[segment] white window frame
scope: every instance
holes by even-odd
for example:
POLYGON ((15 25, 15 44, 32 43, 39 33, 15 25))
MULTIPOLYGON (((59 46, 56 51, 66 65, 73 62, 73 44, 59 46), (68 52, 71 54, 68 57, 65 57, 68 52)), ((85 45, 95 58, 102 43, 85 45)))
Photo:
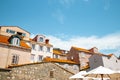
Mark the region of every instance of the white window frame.
POLYGON ((18 46, 20 45, 20 39, 15 37, 15 38, 12 39, 12 44, 18 46))
POLYGON ((32 44, 32 50, 36 50, 36 45, 34 44, 32 44))
POLYGON ((47 52, 50 52, 50 47, 47 47, 47 52))
POLYGON ((15 34, 15 31, 14 30, 6 29, 7 34, 8 33, 15 34))
POLYGON ((44 38, 43 37, 39 37, 39 42, 44 42, 44 38))
POLYGON ((43 51, 43 46, 39 45, 39 51, 43 51))
POLYGON ((34 62, 35 60, 35 54, 31 54, 31 61, 34 62))
POLYGON ((43 56, 42 55, 38 55, 38 62, 39 62, 43 60, 43 56))

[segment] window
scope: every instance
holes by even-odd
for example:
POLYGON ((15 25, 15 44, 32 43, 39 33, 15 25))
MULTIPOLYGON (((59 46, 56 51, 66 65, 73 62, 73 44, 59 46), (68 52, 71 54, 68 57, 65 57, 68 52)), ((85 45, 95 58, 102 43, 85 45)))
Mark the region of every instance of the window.
POLYGON ((47 52, 50 52, 50 47, 47 47, 47 52))
POLYGON ((43 42, 43 37, 40 37, 39 40, 39 42, 43 42))
POLYGON ((58 59, 58 55, 54 55, 56 59, 57 57, 58 59))
POLYGON ((71 56, 71 60, 75 59, 73 58, 75 57, 71 56))
POLYGON ((12 44, 16 46, 19 46, 20 44, 20 39, 18 38, 13 38, 12 40, 12 44))
POLYGON ((81 66, 85 66, 86 64, 87 63, 83 62, 82 61, 81 66))
POLYGON ((35 44, 32 44, 32 49, 35 50, 35 44))
POLYGON ((15 31, 8 29, 5 31, 8 33, 15 34, 15 31))
POLYGON ((83 57, 85 57, 85 53, 82 52, 81 55, 81 57, 85 58, 83 57))
POLYGON ((39 51, 43 51, 43 46, 39 46, 39 51))
POLYGON ((54 74, 53 76, 54 71, 50 71, 50 78, 54 78, 54 74))
POLYGON ((41 61, 42 61, 43 57, 44 56, 38 55, 38 62, 41 61))
POLYGON ((35 55, 33 54, 31 54, 31 61, 34 62, 34 59, 35 55))
POLYGON ((64 64, 64 68, 68 69, 66 68, 68 68, 68 64, 64 64))
POLYGON ((78 70, 78 68, 75 64, 73 67, 74 70, 78 70))
POLYGON ((19 56, 17 55, 13 55, 12 58, 12 64, 18 64, 19 58, 19 56))
POLYGON ((26 36, 26 34, 24 33, 22 33, 22 36, 26 36))

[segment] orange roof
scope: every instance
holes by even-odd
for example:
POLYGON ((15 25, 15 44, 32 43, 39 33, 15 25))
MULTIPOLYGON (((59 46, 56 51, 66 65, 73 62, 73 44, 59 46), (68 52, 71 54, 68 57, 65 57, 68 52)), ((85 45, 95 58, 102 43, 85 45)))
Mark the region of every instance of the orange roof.
POLYGON ((56 62, 65 63, 76 64, 78 63, 68 60, 64 60, 53 58, 46 57, 45 59, 44 57, 44 61, 49 62, 56 62))
POLYGON ((53 54, 62 55, 62 56, 66 56, 66 53, 65 55, 64 50, 57 49, 53 49, 53 54))
POLYGON ((114 54, 109 54, 107 55, 111 57, 113 55, 114 54))
POLYGON ((0 43, 2 43, 9 44, 8 39, 10 39, 6 36, 4 36, 0 35, 0 43))
POLYGON ((31 48, 31 47, 27 45, 24 41, 22 41, 20 42, 20 46, 21 46, 25 48, 31 48))
MULTIPOLYGON (((0 35, 0 43, 3 43, 9 45, 9 40, 8 42, 9 38, 10 37, 6 36, 0 35)), ((20 47, 29 48, 31 47, 29 46, 28 46, 25 42, 21 40, 20 45, 20 47)))
POLYGON ((71 47, 79 51, 82 51, 88 53, 93 53, 89 51, 89 50, 81 48, 75 47, 71 47))
POLYGON ((58 54, 59 55, 63 53, 59 50, 53 50, 54 55, 55 54, 58 54))

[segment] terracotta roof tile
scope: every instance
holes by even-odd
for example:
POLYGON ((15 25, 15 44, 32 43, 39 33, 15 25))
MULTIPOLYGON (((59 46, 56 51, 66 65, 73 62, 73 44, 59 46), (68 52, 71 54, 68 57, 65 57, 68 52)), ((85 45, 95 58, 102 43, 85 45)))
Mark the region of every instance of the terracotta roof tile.
POLYGON ((53 54, 61 55, 62 56, 66 56, 67 54, 62 51, 64 50, 58 50, 60 49, 56 50, 58 49, 53 49, 53 54))
POLYGON ((88 53, 93 53, 89 51, 89 50, 81 48, 75 47, 71 47, 79 51, 82 51, 88 53))
MULTIPOLYGON (((3 43, 9 45, 9 40, 8 42, 9 38, 10 37, 6 36, 0 35, 0 43, 3 43)), ((29 48, 31 47, 29 46, 28 46, 25 42, 21 40, 20 45, 20 47, 29 48)))
POLYGON ((27 45, 24 41, 21 41, 20 46, 27 48, 31 48, 31 47, 27 45))
POLYGON ((53 58, 46 57, 45 59, 44 57, 44 61, 49 62, 56 62, 65 63, 76 64, 78 63, 68 60, 64 60, 53 58))
POLYGON ((62 54, 60 50, 53 50, 54 55, 55 54, 59 54, 58 55, 62 54))
POLYGON ((9 44, 8 39, 10 39, 6 36, 4 36, 0 35, 0 43, 2 43, 9 44))
POLYGON ((115 54, 109 54, 107 55, 111 57, 111 56, 115 54))

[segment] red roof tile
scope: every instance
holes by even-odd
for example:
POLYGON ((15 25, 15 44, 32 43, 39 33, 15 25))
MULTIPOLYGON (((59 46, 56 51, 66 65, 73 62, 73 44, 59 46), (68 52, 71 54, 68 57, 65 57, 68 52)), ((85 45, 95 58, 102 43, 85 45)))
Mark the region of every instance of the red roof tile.
POLYGON ((85 52, 88 53, 93 53, 89 51, 89 50, 81 48, 75 47, 71 47, 79 51, 85 52))
POLYGON ((49 62, 56 62, 65 63, 76 64, 78 63, 68 60, 64 60, 53 58, 46 57, 45 59, 44 57, 44 61, 49 62))
POLYGON ((8 39, 10 39, 6 36, 0 35, 0 43, 2 43, 9 44, 8 39))
MULTIPOLYGON (((0 43, 3 43, 8 45, 9 44, 10 44, 8 40, 9 40, 9 37, 7 36, 0 35, 0 43)), ((25 42, 21 40, 20 45, 20 47, 29 48, 31 47, 29 46, 28 46, 25 42)))
POLYGON ((59 50, 53 49, 53 54, 62 55, 62 56, 66 56, 66 54, 61 50, 59 50))

